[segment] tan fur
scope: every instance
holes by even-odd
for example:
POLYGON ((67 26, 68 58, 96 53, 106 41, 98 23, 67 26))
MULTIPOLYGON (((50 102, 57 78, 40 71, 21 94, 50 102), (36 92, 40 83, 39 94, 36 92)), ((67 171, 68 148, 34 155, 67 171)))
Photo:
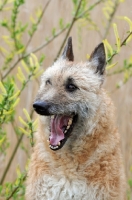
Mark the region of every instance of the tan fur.
MULTIPOLYGON (((120 139, 118 131, 115 125, 115 122, 113 105, 110 99, 103 89, 99 86, 99 82, 97 79, 97 84, 89 81, 89 85, 84 83, 86 77, 82 78, 81 66, 84 70, 84 75, 87 70, 84 69, 88 66, 81 63, 79 68, 80 72, 77 74, 78 65, 70 62, 63 63, 61 62, 54 65, 45 76, 50 75, 56 83, 50 94, 49 93, 41 98, 47 99, 47 95, 49 99, 55 102, 59 101, 65 105, 66 100, 66 95, 62 88, 61 82, 64 82, 68 72, 71 73, 78 82, 83 94, 81 96, 81 101, 85 101, 85 98, 91 98, 87 95, 96 94, 98 98, 99 104, 95 110, 94 115, 86 121, 83 129, 83 133, 78 132, 76 138, 71 135, 64 146, 60 150, 54 151, 51 150, 47 142, 49 131, 49 122, 46 116, 40 116, 39 128, 36 134, 36 144, 32 156, 28 174, 26 197, 27 200, 71 200, 71 199, 78 200, 125 200, 126 192, 126 187, 125 178, 120 147, 120 139), (56 82, 60 76, 60 82, 56 82)), ((72 102, 76 101, 80 98, 78 94, 75 99, 76 100, 71 99, 72 102)), ((43 83, 41 83, 40 93, 43 94, 42 87, 43 83)), ((88 72, 91 76, 91 71, 88 72)), ((88 70, 91 70, 90 66, 88 70)), ((95 77, 93 74, 93 80, 95 77)), ((50 89, 47 90, 51 92, 50 89)), ((68 102, 70 101, 69 97, 68 102)))

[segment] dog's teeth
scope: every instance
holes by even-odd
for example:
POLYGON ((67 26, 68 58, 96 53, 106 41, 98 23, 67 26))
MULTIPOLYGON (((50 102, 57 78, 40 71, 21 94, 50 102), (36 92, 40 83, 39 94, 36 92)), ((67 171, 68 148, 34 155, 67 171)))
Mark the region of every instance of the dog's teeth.
POLYGON ((66 133, 68 131, 66 130, 63 132, 66 133))
POLYGON ((57 149, 58 147, 59 146, 55 146, 49 145, 49 147, 53 149, 57 149))
POLYGON ((72 119, 73 118, 69 119, 68 124, 69 127, 72 123, 72 119))
POLYGON ((66 129, 68 130, 70 128, 69 124, 66 129))
POLYGON ((54 115, 53 116, 52 114, 51 119, 54 119, 54 115))
POLYGON ((60 142, 58 142, 58 146, 60 146, 60 142))

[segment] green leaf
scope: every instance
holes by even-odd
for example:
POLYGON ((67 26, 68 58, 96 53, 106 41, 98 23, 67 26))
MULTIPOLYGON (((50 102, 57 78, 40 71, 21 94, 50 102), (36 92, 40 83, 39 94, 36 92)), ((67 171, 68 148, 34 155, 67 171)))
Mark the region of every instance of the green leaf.
POLYGON ((42 65, 42 64, 45 59, 45 56, 46 55, 42 54, 39 60, 39 64, 42 65))
POLYGON ((61 17, 59 23, 60 29, 63 29, 64 27, 63 17, 62 19, 61 17))
POLYGON ((53 28, 52 31, 52 35, 55 36, 56 34, 56 28, 53 28))
POLYGON ((128 183, 131 188, 132 186, 132 179, 128 180, 128 183))

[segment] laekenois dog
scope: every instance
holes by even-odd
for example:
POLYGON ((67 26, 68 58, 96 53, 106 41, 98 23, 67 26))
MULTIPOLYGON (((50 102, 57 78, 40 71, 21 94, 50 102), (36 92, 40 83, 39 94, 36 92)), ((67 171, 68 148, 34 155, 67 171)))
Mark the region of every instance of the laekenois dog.
POLYGON ((125 198, 126 185, 121 153, 120 146, 120 139, 118 131, 115 125, 114 111, 112 102, 102 87, 103 81, 104 81, 106 60, 104 47, 103 43, 99 44, 92 53, 89 61, 78 63, 74 62, 74 58, 72 44, 72 39, 70 36, 61 57, 50 67, 46 70, 42 76, 41 84, 35 101, 33 107, 40 117, 38 131, 36 135, 36 142, 32 156, 27 179, 26 198, 28 200, 124 200, 125 198))

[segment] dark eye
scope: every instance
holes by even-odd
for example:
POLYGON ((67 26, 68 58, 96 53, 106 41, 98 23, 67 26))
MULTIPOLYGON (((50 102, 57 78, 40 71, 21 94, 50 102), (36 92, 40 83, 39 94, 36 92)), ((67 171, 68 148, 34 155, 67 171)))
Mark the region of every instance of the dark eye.
POLYGON ((72 92, 76 90, 77 88, 78 90, 77 86, 76 86, 73 84, 69 84, 66 86, 66 90, 69 92, 72 92))
POLYGON ((49 78, 47 81, 46 79, 46 85, 48 85, 48 84, 52 85, 51 81, 50 80, 49 78))

